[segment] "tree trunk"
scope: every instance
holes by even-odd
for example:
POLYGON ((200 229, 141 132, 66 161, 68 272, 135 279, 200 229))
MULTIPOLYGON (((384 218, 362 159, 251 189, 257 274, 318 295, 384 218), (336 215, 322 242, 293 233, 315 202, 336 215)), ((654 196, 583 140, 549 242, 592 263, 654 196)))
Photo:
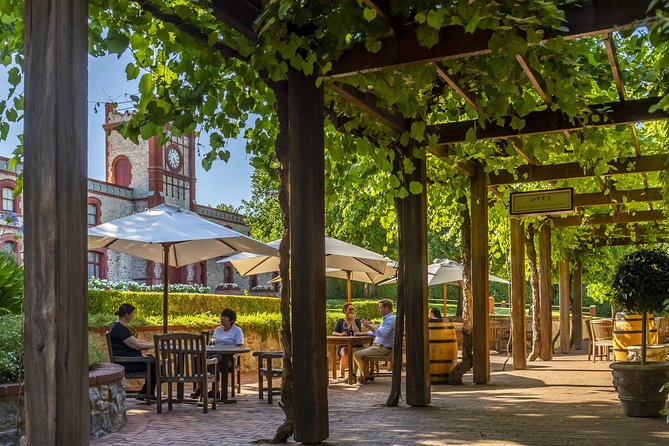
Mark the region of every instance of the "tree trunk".
POLYGON ((462 376, 473 367, 472 317, 471 271, 471 258, 470 254, 471 236, 471 222, 467 200, 467 197, 463 195, 459 198, 459 202, 462 207, 461 214, 463 218, 462 228, 461 228, 463 259, 462 257, 463 269, 462 291, 463 296, 462 301, 462 321, 463 319, 462 334, 463 341, 462 350, 462 360, 458 362, 449 375, 449 384, 455 385, 459 385, 463 384, 462 376))
POLYGON ((281 339, 284 354, 280 405, 285 415, 284 422, 277 430, 271 443, 284 443, 293 435, 294 427, 294 419, 292 389, 292 336, 290 322, 290 277, 289 273, 290 257, 289 192, 289 158, 288 131, 287 127, 288 121, 288 90, 287 81, 271 83, 277 100, 278 132, 275 147, 276 155, 280 164, 279 173, 280 182, 279 199, 281 210, 281 215, 284 231, 282 241, 280 245, 280 274, 282 282, 280 307, 282 316, 281 339))
MULTIPOLYGON (((405 296, 403 292, 405 271, 404 268, 404 238, 399 236, 397 279, 397 300, 396 317, 395 334, 393 350, 393 367, 391 381, 391 390, 384 406, 397 407, 401 395, 401 377, 403 360, 402 341, 404 334, 405 302, 405 296)), ((396 151, 396 155, 393 164, 395 171, 401 171, 403 156, 400 151, 396 151)), ((401 208, 403 201, 397 197, 395 199, 395 206, 397 215, 401 214, 401 208)))
POLYGON ((539 288, 539 274, 537 260, 537 255, 535 247, 535 236, 537 231, 532 223, 528 223, 526 230, 526 235, 525 242, 527 259, 530 267, 530 279, 532 295, 532 348, 528 360, 533 361, 537 359, 541 354, 541 330, 539 288))

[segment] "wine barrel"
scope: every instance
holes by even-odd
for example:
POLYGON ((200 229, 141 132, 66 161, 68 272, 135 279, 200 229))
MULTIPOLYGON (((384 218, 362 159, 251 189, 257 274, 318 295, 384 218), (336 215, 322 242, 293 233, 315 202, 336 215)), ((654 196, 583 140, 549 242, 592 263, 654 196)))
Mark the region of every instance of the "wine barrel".
POLYGON ((458 352, 457 348, 455 328, 452 322, 431 321, 429 324, 429 347, 430 369, 430 380, 431 384, 447 384, 449 372, 455 367, 458 352))
MULTIPOLYGON (((634 345, 641 345, 642 341, 642 315, 633 313, 617 312, 615 317, 613 336, 613 345, 615 361, 627 361, 628 352, 626 347, 634 345)), ((658 335, 654 320, 653 314, 647 314, 647 325, 648 333, 647 344, 658 344, 658 335)))

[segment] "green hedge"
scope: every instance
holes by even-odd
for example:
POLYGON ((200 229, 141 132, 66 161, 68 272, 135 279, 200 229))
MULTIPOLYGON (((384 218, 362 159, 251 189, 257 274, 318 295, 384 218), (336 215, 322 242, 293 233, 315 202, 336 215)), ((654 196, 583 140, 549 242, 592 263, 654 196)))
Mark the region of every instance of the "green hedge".
MULTIPOLYGON (((168 297, 169 315, 174 316, 183 316, 208 312, 218 316, 223 309, 230 308, 241 314, 248 315, 256 313, 278 313, 280 309, 280 299, 267 297, 207 294, 170 293, 168 297)), ((162 316, 162 306, 163 298, 162 293, 144 292, 125 292, 110 290, 99 291, 89 290, 89 314, 106 314, 113 315, 123 303, 133 304, 137 309, 137 316, 144 318, 155 316, 162 316)))
POLYGON ((23 352, 22 319, 22 315, 13 315, 9 316, 0 316, 0 383, 7 383, 18 382, 23 370, 22 366, 23 362, 22 358, 23 352))

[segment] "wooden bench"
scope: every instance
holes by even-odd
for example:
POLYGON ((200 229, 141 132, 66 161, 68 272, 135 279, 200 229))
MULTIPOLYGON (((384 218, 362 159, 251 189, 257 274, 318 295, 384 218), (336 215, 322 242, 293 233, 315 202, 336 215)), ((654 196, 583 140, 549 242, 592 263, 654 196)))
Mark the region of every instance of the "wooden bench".
POLYGON ((254 352, 253 356, 257 357, 258 365, 258 385, 259 399, 264 399, 264 380, 267 380, 268 405, 273 403, 273 394, 280 394, 280 389, 273 389, 273 379, 282 376, 282 369, 273 367, 273 360, 283 358, 283 352, 264 352, 254 352))

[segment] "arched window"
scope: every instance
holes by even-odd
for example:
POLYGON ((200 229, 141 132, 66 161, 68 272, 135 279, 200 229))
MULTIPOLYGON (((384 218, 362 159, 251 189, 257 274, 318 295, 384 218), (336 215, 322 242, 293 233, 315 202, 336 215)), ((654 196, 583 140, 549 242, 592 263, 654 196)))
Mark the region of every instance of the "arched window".
POLYGON ((254 275, 250 277, 249 283, 249 287, 252 288, 258 286, 258 276, 256 275, 254 275))
POLYGON ((102 201, 95 197, 88 197, 87 202, 87 222, 88 226, 95 226, 101 224, 101 207, 102 201))
POLYGON ((15 199, 13 189, 5 186, 2 190, 3 200, 2 205, 2 209, 5 211, 15 212, 15 199))
POLYGON ((234 283, 234 274, 233 267, 231 266, 225 266, 224 271, 224 283, 234 283))
POLYGON ((88 268, 87 275, 89 279, 93 277, 101 279, 107 279, 106 257, 105 253, 100 251, 88 251, 88 268))
POLYGON ((118 156, 112 163, 113 174, 112 179, 112 183, 125 187, 129 187, 132 180, 132 170, 131 165, 127 157, 123 156, 118 156))
POLYGON ((11 253, 15 253, 15 251, 16 243, 13 241, 4 241, 3 244, 2 249, 6 252, 11 253))

